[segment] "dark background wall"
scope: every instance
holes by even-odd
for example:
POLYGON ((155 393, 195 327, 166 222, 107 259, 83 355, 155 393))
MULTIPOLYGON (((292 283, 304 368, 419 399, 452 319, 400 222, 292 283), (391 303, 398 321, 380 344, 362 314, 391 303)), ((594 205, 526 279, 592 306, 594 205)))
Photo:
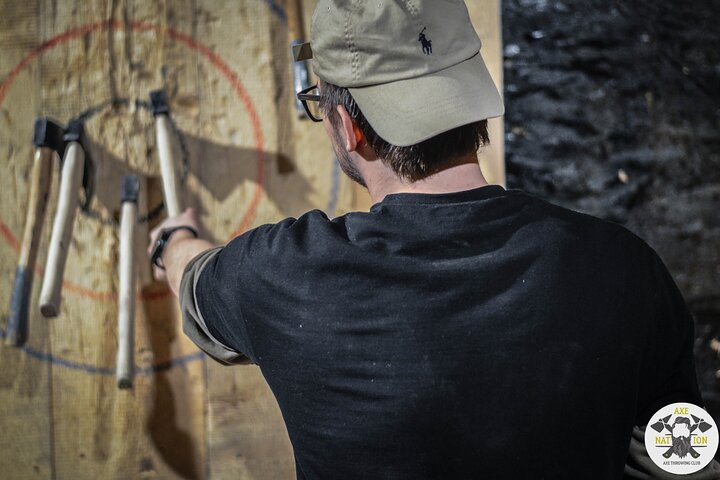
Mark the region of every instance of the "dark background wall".
POLYGON ((593 0, 506 0, 502 2, 506 112, 505 120, 508 187, 521 189, 567 207, 622 224, 646 240, 659 253, 673 275, 695 317, 697 340, 695 347, 699 380, 705 401, 714 418, 720 422, 720 364, 715 339, 720 337, 720 38, 720 3, 716 0, 633 0, 619 1, 593 0))

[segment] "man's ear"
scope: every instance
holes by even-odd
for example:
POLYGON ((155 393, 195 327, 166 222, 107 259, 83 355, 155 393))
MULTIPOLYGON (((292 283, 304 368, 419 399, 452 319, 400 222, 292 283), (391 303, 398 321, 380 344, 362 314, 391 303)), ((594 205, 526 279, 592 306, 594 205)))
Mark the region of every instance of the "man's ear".
POLYGON ((359 142, 363 139, 363 135, 358 126, 353 120, 343 105, 337 105, 336 109, 341 120, 340 128, 345 148, 349 152, 356 151, 359 142))

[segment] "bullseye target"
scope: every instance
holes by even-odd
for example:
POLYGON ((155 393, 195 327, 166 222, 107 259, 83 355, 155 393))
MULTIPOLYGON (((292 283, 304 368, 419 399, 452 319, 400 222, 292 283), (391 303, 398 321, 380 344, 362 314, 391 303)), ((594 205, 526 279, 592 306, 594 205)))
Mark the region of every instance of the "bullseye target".
MULTIPOLYGON (((93 37, 103 35, 123 36, 130 33, 139 34, 150 44, 168 40, 186 49, 197 53, 204 67, 229 85, 236 103, 243 106, 245 118, 238 119, 246 133, 239 132, 239 128, 225 126, 225 142, 212 138, 212 126, 192 127, 193 118, 197 116, 198 100, 182 93, 175 80, 167 80, 177 96, 170 98, 174 137, 173 145, 183 188, 190 182, 197 193, 192 203, 201 205, 209 200, 224 200, 233 208, 217 207, 207 214, 219 213, 223 219, 215 221, 215 229, 226 232, 216 240, 225 241, 252 227, 264 197, 269 157, 266 153, 266 142, 258 109, 237 73, 212 49, 186 34, 160 25, 142 22, 101 21, 87 24, 59 33, 27 53, 0 82, 0 109, 10 93, 23 86, 15 81, 41 58, 50 57, 60 49, 68 49, 75 43, 87 44, 93 37), (238 148, 228 144, 243 142, 250 143, 249 148, 238 148), (231 186, 244 186, 231 193, 231 186)), ((81 213, 85 221, 97 226, 83 228, 118 228, 113 212, 117 205, 117 188, 115 182, 125 173, 131 172, 150 178, 159 176, 155 149, 153 120, 146 101, 148 91, 132 87, 123 92, 116 84, 117 97, 91 103, 87 97, 69 103, 82 104, 82 110, 65 110, 66 115, 83 119, 89 143, 86 147, 93 162, 93 199, 81 213), (108 138, 122 140, 109 143, 108 138)), ((102 302, 116 302, 115 289, 102 287, 96 279, 87 282, 77 279, 72 266, 66 273, 62 295, 102 302)), ((333 157, 326 153, 324 161, 330 181, 329 197, 319 206, 331 213, 338 208, 340 189, 340 171, 333 157)), ((0 237, 17 254, 19 227, 9 228, 0 215, 0 237)), ((150 205, 140 214, 139 223, 153 221, 165 214, 161 200, 150 205)), ((166 288, 143 292, 142 299, 146 301, 165 300, 170 293, 166 288)), ((42 265, 35 265, 35 272, 39 279, 44 271, 42 265)), ((87 366, 86 371, 104 371, 102 367, 87 366)))

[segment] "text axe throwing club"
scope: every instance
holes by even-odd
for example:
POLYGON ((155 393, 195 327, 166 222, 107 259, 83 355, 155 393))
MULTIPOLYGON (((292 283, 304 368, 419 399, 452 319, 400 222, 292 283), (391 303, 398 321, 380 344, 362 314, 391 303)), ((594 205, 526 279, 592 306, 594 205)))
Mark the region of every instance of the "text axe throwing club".
POLYGON ((165 205, 169 216, 178 216, 182 211, 180 200, 178 178, 173 159, 170 141, 170 129, 169 108, 166 97, 165 92, 161 90, 155 90, 150 93, 150 102, 153 115, 155 117, 156 139, 158 154, 160 165, 163 188, 165 205))
POLYGON ((61 158, 64 150, 64 128, 58 123, 46 117, 40 117, 35 120, 33 142, 35 149, 30 181, 30 190, 27 205, 27 211, 18 264, 11 299, 10 315, 8 320, 6 336, 6 344, 16 346, 22 346, 28 338, 29 298, 32 290, 33 270, 36 260, 49 192, 52 173, 52 160, 55 152, 61 158))
POLYGON ((60 310, 62 281, 72 234, 76 211, 80 205, 80 192, 83 178, 87 169, 87 162, 86 153, 82 145, 83 127, 81 121, 73 118, 69 123, 64 137, 65 145, 65 152, 63 157, 57 207, 52 229, 44 277, 40 295, 40 310, 44 317, 58 317, 60 310))
POLYGON ((118 346, 116 362, 116 368, 117 384, 119 388, 132 388, 134 368, 134 361, 133 357, 134 347, 135 297, 135 261, 134 248, 135 227, 137 223, 137 205, 139 190, 139 178, 134 175, 127 175, 122 178, 121 191, 120 235, 119 271, 118 320, 118 346))

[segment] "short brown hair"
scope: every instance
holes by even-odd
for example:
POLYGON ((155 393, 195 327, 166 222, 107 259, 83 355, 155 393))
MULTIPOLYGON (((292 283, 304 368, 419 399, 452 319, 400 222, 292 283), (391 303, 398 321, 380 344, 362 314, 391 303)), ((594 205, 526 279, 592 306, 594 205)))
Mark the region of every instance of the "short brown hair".
POLYGON ((454 165, 460 157, 477 151, 480 146, 489 144, 486 119, 458 127, 416 144, 404 147, 390 144, 378 135, 364 116, 348 89, 320 80, 320 90, 321 94, 320 107, 335 130, 340 127, 340 118, 335 107, 342 104, 358 126, 375 155, 379 158, 399 176, 412 182, 425 178, 443 169, 454 165))

